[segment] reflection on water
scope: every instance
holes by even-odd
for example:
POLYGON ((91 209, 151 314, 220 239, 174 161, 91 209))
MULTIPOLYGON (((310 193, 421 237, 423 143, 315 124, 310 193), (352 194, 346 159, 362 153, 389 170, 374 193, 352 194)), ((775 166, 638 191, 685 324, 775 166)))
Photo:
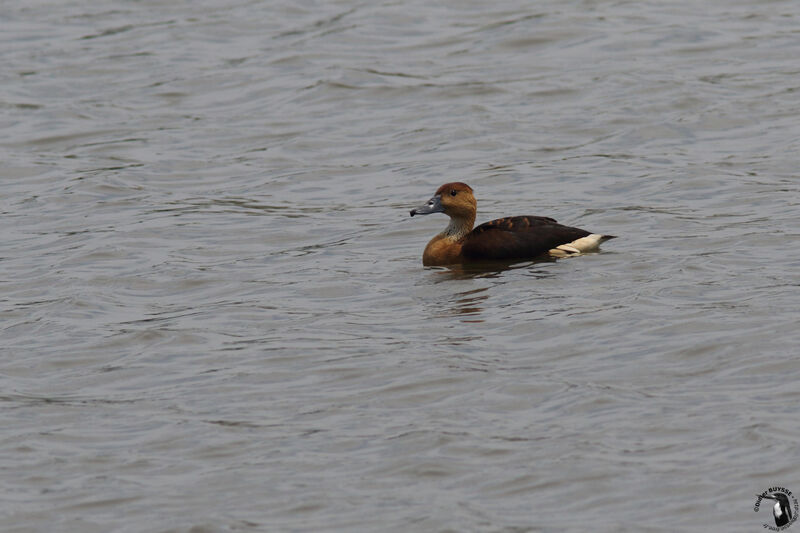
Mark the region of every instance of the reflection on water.
POLYGON ((548 270, 530 268, 539 265, 557 262, 554 258, 543 257, 535 260, 529 260, 521 261, 517 260, 505 261, 485 261, 453 265, 445 267, 426 267, 432 269, 436 268, 440 272, 450 274, 442 279, 447 280, 459 280, 487 278, 488 279, 501 277, 504 271, 519 269, 526 269, 527 273, 534 277, 539 277, 543 278, 548 276, 548 270))
MULTIPOLYGON (((440 298, 437 303, 442 309, 433 317, 444 317, 478 315, 482 312, 481 304, 489 298, 488 287, 483 287, 453 294, 448 295, 444 298, 440 298)), ((480 322, 480 318, 474 318, 468 321, 480 322)))

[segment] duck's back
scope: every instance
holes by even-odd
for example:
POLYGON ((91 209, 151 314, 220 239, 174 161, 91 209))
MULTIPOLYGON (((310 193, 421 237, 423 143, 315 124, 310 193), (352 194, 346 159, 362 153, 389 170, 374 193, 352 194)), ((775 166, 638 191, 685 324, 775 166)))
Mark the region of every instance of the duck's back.
POLYGON ((471 231, 464 239, 461 251, 462 257, 469 260, 488 260, 525 259, 542 255, 562 245, 567 245, 592 234, 588 231, 578 228, 561 225, 551 218, 538 216, 516 216, 493 220, 480 225, 471 231))

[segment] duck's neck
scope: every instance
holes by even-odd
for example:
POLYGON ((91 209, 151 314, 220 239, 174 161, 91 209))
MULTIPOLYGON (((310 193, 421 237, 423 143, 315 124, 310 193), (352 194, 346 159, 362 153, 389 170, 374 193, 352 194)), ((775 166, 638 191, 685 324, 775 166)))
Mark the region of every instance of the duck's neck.
POLYGON ((470 218, 458 218, 452 217, 447 228, 439 235, 444 239, 454 241, 458 241, 469 233, 473 227, 475 218, 474 216, 470 218))

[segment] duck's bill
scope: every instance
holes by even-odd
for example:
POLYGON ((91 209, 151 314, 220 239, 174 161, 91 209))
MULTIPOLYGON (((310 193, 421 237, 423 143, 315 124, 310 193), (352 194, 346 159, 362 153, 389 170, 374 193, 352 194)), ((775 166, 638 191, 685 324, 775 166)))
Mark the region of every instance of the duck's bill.
POLYGON ((416 215, 427 215, 427 214, 443 212, 443 208, 441 204, 441 197, 438 195, 433 197, 425 204, 421 206, 410 211, 410 216, 412 217, 416 215))

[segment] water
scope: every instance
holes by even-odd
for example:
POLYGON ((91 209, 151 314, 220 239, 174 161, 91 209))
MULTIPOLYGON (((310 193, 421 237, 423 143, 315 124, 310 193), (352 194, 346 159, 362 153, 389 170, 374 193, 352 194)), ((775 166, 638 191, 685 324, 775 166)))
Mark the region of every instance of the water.
POLYGON ((800 137, 798 4, 789 1, 631 2, 288 2, 112 2, 36 2, 5 6, 0 46, 1 161, 0 334, 0 529, 13 532, 424 531, 756 531, 771 520, 768 509, 754 514, 755 494, 777 485, 800 492, 798 429, 800 286, 798 146, 800 137), (442 182, 469 182, 479 199, 479 222, 506 215, 536 214, 618 237, 599 254, 485 271, 421 267, 423 245, 447 223, 443 216, 408 217, 442 182))

